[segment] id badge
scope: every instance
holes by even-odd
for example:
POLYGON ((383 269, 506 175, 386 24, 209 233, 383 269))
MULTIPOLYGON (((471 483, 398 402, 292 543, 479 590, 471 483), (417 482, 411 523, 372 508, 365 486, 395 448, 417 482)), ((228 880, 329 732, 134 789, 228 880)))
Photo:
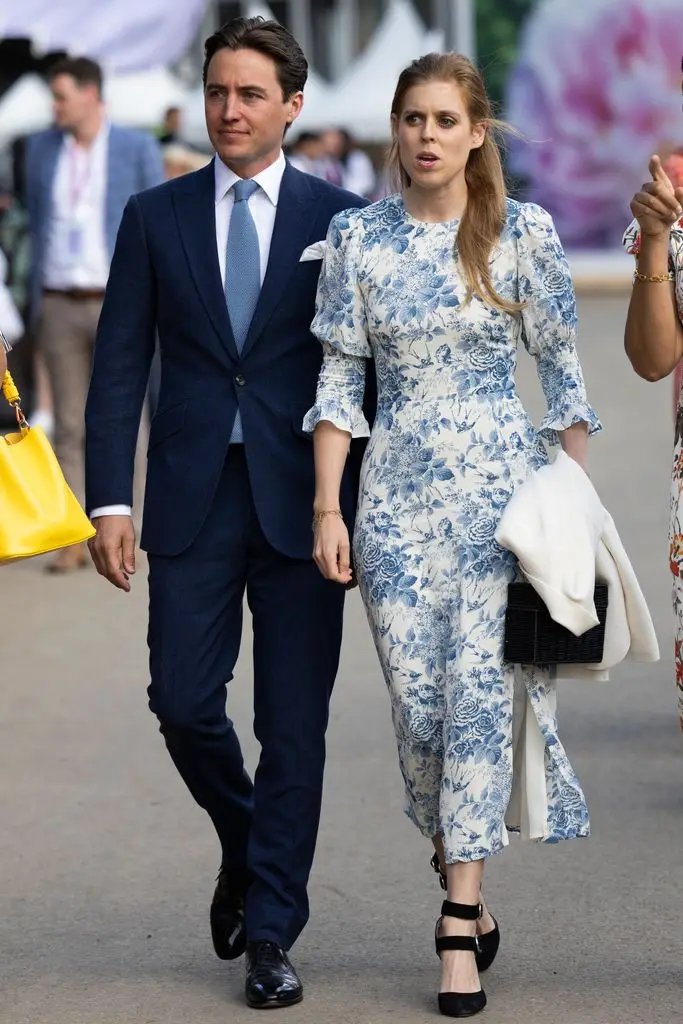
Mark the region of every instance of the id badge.
POLYGON ((71 225, 68 230, 67 237, 67 250, 69 257, 73 258, 80 256, 82 249, 82 240, 83 232, 80 225, 71 225))

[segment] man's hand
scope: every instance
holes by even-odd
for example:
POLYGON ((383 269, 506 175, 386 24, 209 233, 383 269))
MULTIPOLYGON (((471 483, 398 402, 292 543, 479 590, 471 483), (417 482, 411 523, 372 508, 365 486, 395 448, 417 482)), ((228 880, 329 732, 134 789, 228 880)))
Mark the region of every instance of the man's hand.
POLYGON ((116 587, 126 592, 131 590, 130 578, 135 572, 135 531, 131 517, 126 515, 99 516, 92 521, 97 534, 87 542, 93 562, 99 574, 103 576, 116 587))

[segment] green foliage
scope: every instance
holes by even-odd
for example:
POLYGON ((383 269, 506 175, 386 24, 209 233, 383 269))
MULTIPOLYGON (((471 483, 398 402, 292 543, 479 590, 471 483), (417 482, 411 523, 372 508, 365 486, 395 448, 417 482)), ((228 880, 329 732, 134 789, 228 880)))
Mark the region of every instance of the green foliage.
POLYGON ((519 33, 523 23, 537 0, 474 0, 476 11, 476 31, 478 64, 485 78, 488 92, 498 111, 502 111, 505 92, 505 82, 517 55, 519 33))

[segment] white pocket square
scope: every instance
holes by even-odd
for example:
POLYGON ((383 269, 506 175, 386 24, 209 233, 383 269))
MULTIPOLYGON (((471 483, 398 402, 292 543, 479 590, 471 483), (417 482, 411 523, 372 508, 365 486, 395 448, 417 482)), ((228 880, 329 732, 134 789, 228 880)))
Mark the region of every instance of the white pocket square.
POLYGON ((300 258, 300 262, 323 259, 325 253, 326 243, 324 239, 308 246, 303 252, 300 258))

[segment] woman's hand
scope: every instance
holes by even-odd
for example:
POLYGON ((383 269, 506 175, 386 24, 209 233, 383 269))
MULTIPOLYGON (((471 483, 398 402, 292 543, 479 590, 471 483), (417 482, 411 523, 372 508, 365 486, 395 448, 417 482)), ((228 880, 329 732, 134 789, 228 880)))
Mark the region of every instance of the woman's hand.
POLYGON ((664 239, 668 237, 672 224, 683 215, 683 188, 675 188, 664 171, 660 158, 655 155, 650 159, 649 168, 652 180, 643 184, 642 188, 634 197, 630 206, 633 215, 639 223, 641 235, 648 238, 664 239))
POLYGON ((327 579, 345 585, 349 584, 352 579, 352 572, 350 566, 350 544, 348 530, 341 516, 336 514, 327 514, 320 519, 315 528, 313 557, 322 575, 327 579))

